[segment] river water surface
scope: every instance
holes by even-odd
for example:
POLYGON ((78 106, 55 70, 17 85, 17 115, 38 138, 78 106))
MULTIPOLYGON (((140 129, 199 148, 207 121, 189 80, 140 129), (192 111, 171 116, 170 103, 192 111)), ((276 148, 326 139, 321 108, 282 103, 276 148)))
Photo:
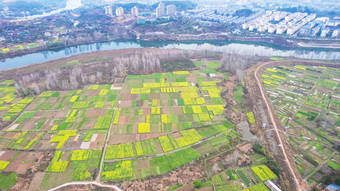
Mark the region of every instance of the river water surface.
POLYGON ((340 49, 322 49, 300 48, 297 49, 293 48, 289 48, 268 44, 252 42, 219 41, 185 41, 181 42, 171 41, 137 41, 131 40, 129 41, 116 41, 97 43, 88 44, 65 48, 56 50, 43 51, 7 59, 0 61, 0 70, 4 70, 22 66, 37 63, 39 63, 65 57, 79 54, 105 50, 110 50, 131 48, 150 47, 169 49, 174 48, 192 50, 205 50, 220 51, 229 53, 233 53, 241 55, 277 56, 288 57, 292 57, 308 59, 331 60, 340 60, 340 49))

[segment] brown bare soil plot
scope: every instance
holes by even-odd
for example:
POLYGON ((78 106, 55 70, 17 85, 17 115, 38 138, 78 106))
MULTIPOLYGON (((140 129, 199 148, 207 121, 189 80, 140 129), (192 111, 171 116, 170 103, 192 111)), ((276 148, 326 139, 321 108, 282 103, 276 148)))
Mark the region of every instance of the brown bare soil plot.
POLYGON ((47 103, 56 103, 58 99, 57 97, 49 97, 46 102, 47 103))
POLYGON ((85 116, 86 117, 93 117, 104 116, 106 113, 106 109, 90 109, 92 110, 87 110, 85 116))
POLYGON ((149 139, 157 138, 157 137, 169 134, 170 133, 167 132, 163 133, 152 133, 142 134, 138 134, 140 135, 140 139, 141 141, 149 139))
POLYGON ((121 101, 120 103, 120 107, 124 108, 129 107, 131 107, 131 101, 121 101))
POLYGON ((162 109, 162 113, 165 114, 170 114, 170 108, 167 107, 163 107, 162 109))
POLYGON ((0 160, 4 161, 8 161, 14 154, 16 154, 17 151, 0 150, 1 151, 5 151, 5 153, 0 156, 0 160))
POLYGON ((31 103, 26 109, 27 111, 31 111, 35 109, 39 104, 33 103, 31 103))
POLYGON ((39 158, 42 154, 43 153, 37 152, 36 151, 34 156, 33 157, 33 153, 26 152, 22 152, 6 167, 5 171, 9 171, 7 172, 13 171, 17 173, 18 174, 25 174, 28 169, 32 167, 35 160, 39 158))
POLYGON ((176 123, 173 123, 172 126, 172 131, 174 132, 178 131, 178 128, 176 123))
POLYGON ((178 115, 179 113, 180 115, 182 110, 181 107, 173 107, 173 110, 174 114, 178 115))
POLYGON ((151 108, 144 108, 143 111, 143 115, 150 115, 151 113, 151 108))
POLYGON ((139 96, 140 95, 134 94, 126 94, 122 97, 122 101, 126 101, 137 100, 139 96))
POLYGON ((90 143, 90 145, 89 149, 101 149, 104 145, 106 134, 98 134, 98 135, 95 141, 90 143))
POLYGON ((33 178, 30 184, 28 191, 35 191, 40 190, 40 186, 42 182, 45 175, 45 172, 38 172, 36 173, 35 173, 33 178))
POLYGON ((122 135, 110 135, 109 141, 108 144, 111 145, 119 144, 128 143, 135 142, 135 135, 131 134, 126 134, 122 135))
POLYGON ((22 126, 21 130, 30 130, 34 128, 35 126, 35 124, 31 121, 26 121, 24 125, 22 126))
POLYGON ((55 114, 55 118, 62 118, 66 117, 66 116, 68 112, 69 111, 58 111, 56 115, 55 114))
POLYGON ((159 99, 159 97, 157 93, 151 93, 150 95, 150 99, 159 99))
POLYGON ((83 124, 80 129, 93 129, 93 128, 95 125, 97 121, 97 118, 93 117, 91 118, 86 118, 87 121, 84 123, 83 124))

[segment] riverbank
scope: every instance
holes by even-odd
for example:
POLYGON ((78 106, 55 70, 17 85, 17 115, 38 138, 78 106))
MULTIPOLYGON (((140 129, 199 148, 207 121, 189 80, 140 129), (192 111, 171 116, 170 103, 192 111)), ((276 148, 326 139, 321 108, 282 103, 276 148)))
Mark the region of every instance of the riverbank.
POLYGON ((340 43, 329 43, 325 44, 321 43, 312 43, 300 42, 296 44, 299 45, 301 47, 316 48, 323 48, 336 49, 340 49, 340 43))
POLYGON ((1 60, 11 58, 17 57, 29 54, 46 51, 56 51, 71 47, 76 46, 89 44, 96 43, 103 43, 113 41, 122 41, 134 40, 132 39, 127 39, 123 40, 115 39, 98 39, 100 40, 88 39, 90 40, 82 41, 77 41, 70 43, 64 44, 66 43, 56 43, 52 45, 49 45, 39 46, 35 48, 26 49, 18 50, 11 52, 4 53, 0 53, 0 58, 1 60))
POLYGON ((158 47, 165 46, 172 43, 183 43, 185 44, 194 42, 198 44, 209 43, 217 45, 226 45, 232 43, 239 43, 260 45, 264 46, 273 47, 282 50, 294 49, 305 50, 314 50, 316 47, 318 51, 326 51, 331 50, 340 51, 340 42, 332 43, 327 43, 327 41, 313 42, 306 42, 297 40, 295 41, 283 39, 274 38, 256 37, 246 37, 234 36, 219 34, 206 34, 202 35, 189 35, 173 37, 170 36, 162 38, 160 36, 148 37, 144 37, 139 40, 133 39, 92 39, 80 41, 75 41, 71 43, 58 43, 51 46, 51 45, 40 46, 35 48, 19 50, 12 52, 4 53, 0 53, 0 59, 3 60, 10 58, 20 57, 21 56, 34 53, 48 51, 56 51, 81 45, 85 45, 97 43, 106 43, 114 41, 117 42, 133 42, 140 43, 142 47, 158 47))
POLYGON ((200 50, 224 52, 232 54, 238 54, 241 56, 265 56, 270 57, 274 56, 287 57, 292 57, 304 59, 325 60, 340 60, 340 50, 317 48, 290 48, 263 42, 241 41, 235 40, 231 41, 227 40, 198 40, 176 41, 166 41, 122 40, 116 40, 107 42, 91 43, 82 45, 78 45, 65 48, 61 48, 36 52, 1 60, 0 66, 0 70, 4 70, 18 67, 32 64, 39 63, 70 56, 100 51, 133 48, 147 48, 145 47, 168 49, 177 49, 200 50))

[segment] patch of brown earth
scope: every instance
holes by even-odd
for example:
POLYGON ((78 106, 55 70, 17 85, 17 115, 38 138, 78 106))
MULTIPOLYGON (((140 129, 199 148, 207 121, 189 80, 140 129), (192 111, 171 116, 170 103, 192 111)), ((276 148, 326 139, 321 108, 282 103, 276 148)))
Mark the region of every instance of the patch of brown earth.
POLYGON ((125 118, 126 120, 127 116, 121 116, 120 115, 118 124, 125 124, 125 118))
POLYGON ((95 141, 90 143, 89 149, 101 149, 104 145, 106 134, 98 134, 97 139, 95 141))
POLYGON ((35 128, 35 123, 31 121, 26 121, 24 125, 22 126, 21 130, 30 130, 34 128, 35 128))
POLYGON ((87 110, 86 115, 85 113, 85 117, 93 117, 104 116, 106 113, 106 109, 92 109, 94 110, 90 109, 92 110, 87 110))
POLYGON ((67 111, 58 111, 56 115, 54 116, 57 118, 62 118, 66 117, 67 113, 69 112, 67 111))
POLYGON ((8 171, 8 172, 12 171, 17 173, 18 174, 25 174, 27 170, 33 166, 35 160, 39 158, 42 154, 43 153, 38 152, 37 151, 33 157, 33 153, 25 152, 21 152, 6 168, 4 171, 8 171))
POLYGON ((163 107, 162 110, 162 114, 170 114, 170 108, 167 107, 163 107))
POLYGON ((26 111, 31 111, 35 109, 39 104, 33 103, 31 103, 26 109, 26 111))
POLYGON ((174 132, 178 131, 178 128, 176 123, 173 123, 172 126, 172 131, 174 132))
POLYGON ((0 160, 4 161, 8 161, 14 154, 16 154, 17 151, 0 150, 0 152, 5 151, 5 153, 0 156, 0 160))
POLYGON ((140 139, 141 141, 149 139, 157 138, 157 137, 169 134, 170 133, 167 132, 163 133, 154 133, 140 134, 140 139))
POLYGON ((180 115, 182 110, 181 107, 173 107, 173 110, 174 114, 178 115, 179 113, 180 115))
POLYGON ((182 135, 178 132, 177 132, 173 134, 173 138, 176 139, 182 137, 182 135))
POLYGON ((148 95, 150 96, 150 99, 159 99, 159 97, 157 93, 152 93, 148 95))
POLYGON ((42 182, 45 175, 45 172, 37 172, 39 173, 35 173, 33 178, 29 186, 28 191, 36 191, 40 189, 40 186, 42 182))
POLYGON ((129 101, 138 99, 138 96, 140 95, 136 94, 126 94, 122 97, 122 101, 129 101))
POLYGON ((56 103, 58 99, 58 97, 49 97, 46 102, 47 103, 56 103))
POLYGON ((124 108, 129 107, 131 107, 131 101, 121 101, 120 103, 120 107, 124 108))
POLYGON ((125 134, 123 135, 110 135, 110 137, 108 143, 109 145, 113 145, 127 143, 135 142, 135 140, 136 136, 132 134, 125 134))
POLYGON ((151 113, 151 108, 144 108, 143 111, 143 115, 150 115, 151 113))

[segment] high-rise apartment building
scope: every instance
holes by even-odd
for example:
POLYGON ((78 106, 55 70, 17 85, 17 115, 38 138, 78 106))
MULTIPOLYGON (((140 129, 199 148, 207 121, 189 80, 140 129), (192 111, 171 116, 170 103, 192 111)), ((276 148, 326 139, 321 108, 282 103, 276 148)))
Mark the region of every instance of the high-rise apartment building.
POLYGON ((166 12, 168 16, 174 16, 176 13, 176 6, 174 5, 168 5, 167 8, 167 12, 166 12))
POLYGON ((138 17, 138 7, 134 6, 131 10, 131 12, 132 16, 137 17, 138 17))
POLYGON ((162 17, 165 15, 165 7, 163 3, 159 3, 158 7, 156 9, 156 16, 157 18, 162 17))
POLYGON ((108 15, 112 16, 113 14, 112 7, 110 6, 106 6, 104 7, 105 11, 105 14, 108 15))
POLYGON ((122 7, 118 7, 117 9, 116 7, 116 16, 119 17, 123 15, 124 13, 124 9, 122 7))

